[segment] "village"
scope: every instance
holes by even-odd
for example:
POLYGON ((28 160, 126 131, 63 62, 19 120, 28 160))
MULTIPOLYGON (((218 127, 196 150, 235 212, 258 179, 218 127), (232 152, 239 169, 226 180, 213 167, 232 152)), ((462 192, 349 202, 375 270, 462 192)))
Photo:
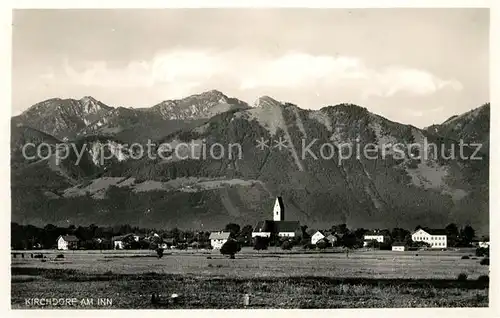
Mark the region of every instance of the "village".
MULTIPOLYGON (((349 230, 345 224, 334 225, 329 229, 314 229, 301 224, 297 221, 285 219, 285 205, 282 197, 278 196, 272 209, 272 219, 259 221, 254 227, 248 225, 241 228, 238 224, 230 223, 223 229, 219 231, 207 232, 182 231, 178 229, 163 233, 152 231, 145 233, 137 229, 129 228, 129 232, 111 236, 105 235, 99 236, 95 228, 92 234, 76 228, 68 233, 58 235, 56 240, 51 243, 49 239, 34 240, 11 247, 16 250, 29 249, 88 250, 142 250, 146 249, 155 250, 185 250, 189 249, 202 250, 221 250, 226 243, 236 243, 237 249, 243 247, 252 247, 256 250, 267 250, 270 246, 275 250, 319 250, 325 252, 336 249, 371 249, 390 250, 396 252, 402 252, 410 250, 446 250, 451 248, 472 247, 489 250, 489 239, 485 237, 477 238, 472 227, 466 226, 461 229, 453 223, 442 229, 434 229, 418 226, 411 232, 405 229, 397 228, 391 230, 385 229, 361 229, 349 230)), ((13 246, 17 234, 13 233, 13 246)), ((118 231, 123 232, 127 228, 123 228, 118 231)), ((46 226, 45 232, 50 231, 46 226)))

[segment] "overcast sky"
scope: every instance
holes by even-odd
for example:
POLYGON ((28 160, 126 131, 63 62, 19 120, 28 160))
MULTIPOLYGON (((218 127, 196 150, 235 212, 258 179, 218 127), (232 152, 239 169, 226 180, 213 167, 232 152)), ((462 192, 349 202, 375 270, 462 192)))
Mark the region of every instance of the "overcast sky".
POLYGON ((315 109, 343 102, 355 103, 392 120, 421 127, 441 122, 453 115, 467 111, 489 101, 489 13, 486 9, 191 9, 133 10, 18 10, 13 13, 13 114, 18 114, 37 102, 54 97, 77 98, 90 95, 111 106, 148 107, 166 99, 179 98, 212 89, 218 89, 226 94, 251 103, 259 96, 266 95, 307 108, 315 109))

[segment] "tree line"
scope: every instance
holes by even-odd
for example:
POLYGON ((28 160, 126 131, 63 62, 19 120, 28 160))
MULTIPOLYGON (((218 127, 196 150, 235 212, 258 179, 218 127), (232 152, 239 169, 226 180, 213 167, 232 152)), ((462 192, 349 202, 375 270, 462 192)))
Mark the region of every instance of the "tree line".
MULTIPOLYGON (((57 247, 57 240, 60 235, 74 235, 80 240, 79 247, 86 249, 93 249, 112 248, 112 237, 131 233, 141 236, 141 241, 133 242, 125 248, 141 249, 152 248, 151 244, 156 245, 164 243, 182 248, 190 246, 198 248, 210 248, 210 231, 182 230, 178 228, 166 229, 142 228, 126 224, 113 226, 98 226, 94 224, 86 226, 79 226, 69 225, 65 227, 48 224, 43 227, 38 227, 31 225, 23 225, 16 223, 11 223, 11 249, 51 249, 57 247)), ((363 228, 349 229, 346 224, 337 224, 321 231, 326 235, 334 235, 336 239, 334 243, 322 240, 315 245, 311 244, 311 232, 307 225, 302 225, 295 237, 287 238, 282 238, 275 236, 268 238, 252 238, 253 227, 249 225, 241 226, 235 223, 228 223, 222 230, 230 233, 231 240, 237 242, 239 246, 252 246, 257 250, 266 249, 270 246, 278 246, 284 249, 290 249, 294 246, 302 246, 306 248, 325 248, 332 245, 350 248, 357 248, 363 246, 364 236, 369 230, 363 228)), ((445 227, 448 247, 470 247, 475 238, 475 231, 469 224, 459 228, 457 224, 452 223, 445 227)), ((382 229, 377 231, 390 239, 381 244, 370 242, 369 246, 383 249, 389 248, 393 242, 403 242, 411 246, 417 244, 411 240, 411 231, 401 228, 393 228, 392 230, 382 229)), ((417 226, 415 230, 420 229, 425 227, 417 226)), ((484 236, 482 239, 487 240, 484 236)))
MULTIPOLYGON (((111 226, 100 226, 93 224, 86 226, 82 226, 68 225, 67 227, 48 224, 43 227, 39 227, 31 225, 24 225, 13 222, 11 224, 11 248, 15 250, 32 249, 52 249, 57 248, 57 239, 62 235, 75 235, 79 240, 78 248, 87 249, 106 249, 113 248, 112 243, 113 237, 129 234, 134 234, 140 237, 139 242, 131 242, 125 246, 125 248, 136 249, 145 249, 150 248, 155 249, 158 244, 174 245, 182 249, 192 245, 198 248, 210 248, 210 231, 182 230, 178 228, 166 229, 143 228, 126 224, 111 226)), ((244 246, 251 246, 251 235, 253 227, 248 224, 242 228, 231 222, 221 230, 231 232, 231 236, 244 246)))

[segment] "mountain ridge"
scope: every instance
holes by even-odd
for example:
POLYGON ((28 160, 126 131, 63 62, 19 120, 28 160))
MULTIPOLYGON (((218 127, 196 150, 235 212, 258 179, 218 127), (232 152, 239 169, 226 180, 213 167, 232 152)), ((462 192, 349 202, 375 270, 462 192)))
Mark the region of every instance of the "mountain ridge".
POLYGON ((217 90, 211 90, 203 93, 175 100, 166 100, 147 108, 139 108, 113 107, 105 104, 90 96, 85 96, 79 99, 73 99, 51 98, 33 105, 19 115, 11 117, 11 126, 18 126, 25 125, 64 140, 72 140, 88 134, 111 134, 122 130, 119 122, 122 117, 127 121, 134 117, 148 117, 149 121, 154 116, 158 116, 154 129, 161 130, 161 126, 174 125, 178 128, 183 127, 183 121, 189 127, 192 121, 196 123, 201 120, 205 120, 216 114, 233 109, 243 109, 249 107, 246 103, 235 98, 229 97, 217 90), (113 122, 115 126, 107 127, 107 121, 113 122))
MULTIPOLYGON (((242 159, 223 157, 219 160, 211 158, 201 160, 193 158, 165 160, 161 159, 115 160, 103 166, 94 166, 89 162, 92 175, 83 175, 76 184, 66 183, 59 187, 55 181, 49 190, 59 199, 47 199, 43 182, 37 185, 37 202, 25 197, 13 204, 13 219, 22 223, 38 220, 55 223, 70 219, 76 223, 92 222, 98 224, 111 224, 119 218, 133 224, 190 227, 210 226, 216 228, 230 222, 251 223, 266 217, 274 196, 280 194, 284 196, 290 217, 311 226, 336 222, 344 222, 356 227, 404 226, 411 227, 417 224, 444 224, 448 222, 470 222, 481 228, 488 228, 488 161, 477 163, 461 160, 445 160, 441 158, 431 158, 425 161, 415 160, 415 152, 402 159, 387 158, 374 160, 350 158, 342 161, 335 157, 328 160, 317 160, 309 155, 303 156, 303 140, 309 142, 316 137, 319 141, 310 148, 316 155, 320 153, 322 144, 331 143, 331 148, 337 155, 342 144, 363 145, 373 143, 377 148, 396 143, 422 143, 424 138, 441 145, 451 146, 455 140, 428 130, 391 121, 362 107, 345 104, 324 107, 318 110, 307 110, 290 103, 279 102, 269 97, 261 97, 253 107, 231 108, 187 127, 181 127, 158 137, 156 141, 172 144, 183 142, 189 145, 240 144, 244 155, 242 159), (261 138, 270 141, 272 146, 261 151, 255 148, 255 142, 261 138), (286 149, 279 151, 274 143, 280 138, 288 143, 286 149), (40 200, 44 201, 41 208, 33 208, 40 200), (479 213, 470 215, 471 209, 479 213)), ((21 176, 13 186, 13 197, 18 197, 28 189, 21 176)), ((35 170, 28 173, 33 184, 37 183, 35 170)), ((82 142, 96 143, 87 136, 81 136, 82 142)), ((117 136, 112 134, 101 138, 104 142, 117 136)), ((489 112, 480 112, 480 116, 489 117, 489 112)), ((482 134, 477 136, 489 140, 489 135, 482 134)), ((465 116, 464 121, 479 119, 465 116)))

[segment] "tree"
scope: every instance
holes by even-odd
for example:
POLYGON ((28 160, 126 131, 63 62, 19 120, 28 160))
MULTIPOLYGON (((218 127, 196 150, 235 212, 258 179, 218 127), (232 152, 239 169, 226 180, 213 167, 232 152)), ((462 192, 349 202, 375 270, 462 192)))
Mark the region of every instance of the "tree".
POLYGON ((234 259, 235 258, 235 254, 241 250, 241 248, 237 241, 233 240, 234 239, 230 239, 223 244, 220 250, 221 254, 230 256, 230 259, 234 259))
POLYGON ((481 256, 485 256, 489 257, 489 248, 480 247, 478 248, 477 248, 475 252, 476 256, 483 257, 481 256))
POLYGON ((323 239, 322 239, 316 243, 316 247, 320 249, 321 250, 327 249, 326 248, 331 246, 330 244, 327 240, 323 239))
POLYGON ((95 236, 96 232, 96 231, 98 228, 99 227, 94 224, 90 224, 88 227, 88 231, 91 235, 93 239, 96 235, 95 236))
POLYGON ((469 246, 470 246, 475 236, 475 231, 470 225, 466 225, 461 231, 460 236, 462 241, 464 245, 469 246))
POLYGON ((303 225, 301 226, 302 238, 305 239, 310 239, 310 235, 307 232, 308 227, 307 225, 303 225))
POLYGON ((340 240, 340 245, 343 246, 350 248, 352 248, 358 245, 358 239, 357 239, 355 234, 351 232, 344 234, 340 240))
POLYGON ((333 225, 331 228, 331 232, 334 234, 339 234, 343 235, 348 233, 349 232, 350 232, 346 224, 339 224, 337 225, 333 225))
POLYGON ((408 230, 401 228, 395 228, 391 231, 390 235, 393 241, 405 241, 406 238, 411 234, 408 230))
POLYGON ((119 232, 123 234, 127 234, 132 232, 132 228, 129 224, 125 224, 120 226, 119 232))
POLYGON ((413 241, 409 242, 410 247, 415 248, 429 248, 432 246, 428 243, 423 241, 413 241))
POLYGON ((164 250, 163 248, 158 247, 156 250, 158 258, 162 258, 164 250))
POLYGON ((455 223, 449 223, 445 228, 447 236, 447 245, 450 247, 456 247, 460 245, 460 233, 458 227, 455 223))
POLYGON ((181 240, 182 232, 176 227, 169 232, 168 237, 173 238, 174 242, 174 244, 178 244, 176 243, 181 240))
POLYGON ((269 239, 263 237, 257 236, 256 238, 255 236, 254 249, 257 250, 267 250, 267 249, 269 245, 269 239))
POLYGON ((253 228, 251 225, 245 225, 241 230, 239 236, 239 241, 244 243, 246 245, 244 246, 249 246, 251 244, 251 240, 252 236, 253 228))
POLYGON ((380 234, 386 237, 391 237, 391 231, 387 229, 382 229, 381 231, 380 229, 380 234))
POLYGON ((376 240, 371 240, 367 242, 366 245, 367 248, 376 248, 376 249, 380 248, 380 243, 376 240))
POLYGON ((58 228, 55 225, 51 224, 47 224, 44 228, 45 232, 46 230, 47 232, 56 230, 58 228))
POLYGON ((459 230, 456 224, 454 223, 449 223, 445 228, 446 231, 448 236, 452 236, 457 237, 459 234, 459 230))
POLYGON ((292 245, 290 241, 289 240, 285 240, 281 245, 281 248, 284 250, 290 250, 292 249, 292 245))
POLYGON ((363 240, 364 236, 368 230, 367 230, 363 228, 359 228, 354 231, 354 233, 355 235, 358 240, 363 240))
POLYGON ((234 223, 230 223, 225 226, 225 231, 230 232, 230 236, 233 238, 236 238, 240 231, 240 227, 238 224, 234 223))

